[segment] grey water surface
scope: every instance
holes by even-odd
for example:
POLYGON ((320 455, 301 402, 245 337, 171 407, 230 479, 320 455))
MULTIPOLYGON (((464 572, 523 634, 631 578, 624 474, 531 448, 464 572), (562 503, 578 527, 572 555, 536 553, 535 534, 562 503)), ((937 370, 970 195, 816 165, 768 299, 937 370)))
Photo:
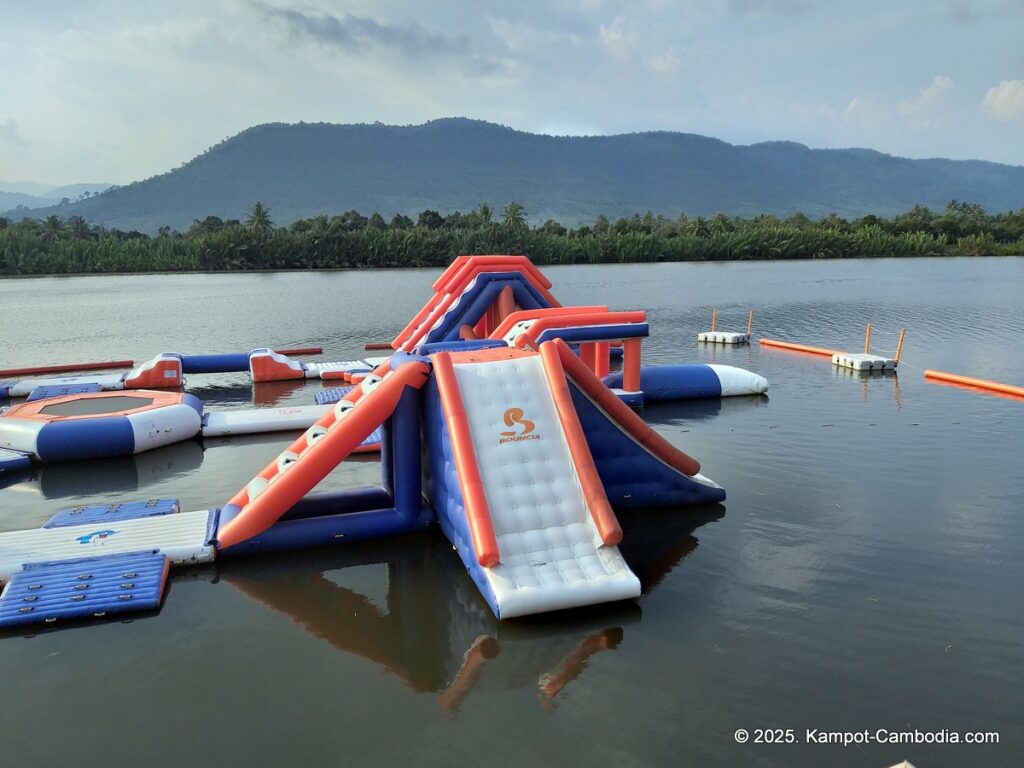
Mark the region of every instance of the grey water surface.
MULTIPOLYGON (((648 310, 652 336, 644 345, 645 362, 714 362, 750 368, 770 379, 770 396, 651 405, 642 414, 729 492, 723 506, 623 514, 623 553, 645 586, 638 602, 496 623, 448 543, 436 533, 177 570, 160 614, 128 621, 0 636, 0 762, 5 766, 360 765, 887 766, 907 758, 918 767, 1024 765, 1024 401, 925 382, 921 370, 932 368, 1024 385, 1024 258, 574 266, 544 267, 560 302, 648 310), (714 307, 722 330, 742 330, 753 307, 755 335, 860 352, 865 323, 873 323, 873 347, 892 353, 901 326, 909 329, 898 376, 850 374, 819 358, 759 347, 699 347, 694 336, 707 328, 714 307), (999 744, 811 744, 808 732, 878 732, 999 733, 999 744), (791 729, 793 744, 755 743, 759 729, 791 729)), ((389 341, 428 297, 438 270, 78 277, 0 281, 0 368, 129 357, 142 361, 160 352, 239 352, 262 346, 323 346, 325 361, 359 357, 365 341, 389 341)), ((221 505, 279 452, 289 435, 184 442, 131 458, 35 467, 29 474, 0 481, 0 532, 38 526, 58 510, 83 503, 178 497, 186 511, 221 505)), ((250 386, 244 373, 189 377, 188 388, 214 409, 311 403, 319 382, 250 386)), ((378 463, 362 457, 340 467, 325 481, 332 489, 377 482, 378 463)))

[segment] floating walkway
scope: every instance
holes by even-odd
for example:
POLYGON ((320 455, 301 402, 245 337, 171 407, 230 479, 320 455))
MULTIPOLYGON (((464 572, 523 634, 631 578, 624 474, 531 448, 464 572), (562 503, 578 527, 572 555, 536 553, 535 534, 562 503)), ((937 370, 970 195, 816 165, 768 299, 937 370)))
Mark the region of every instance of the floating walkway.
MULTIPOLYGON (((99 373, 0 381, 0 398, 51 396, 45 392, 56 388, 94 387, 91 391, 112 391, 147 388, 180 388, 185 374, 201 374, 250 371, 250 353, 184 355, 173 353, 163 353, 125 373, 99 373)), ((3 370, 0 375, 10 376, 83 371, 131 367, 134 361, 116 361, 72 364, 3 370)), ((274 350, 277 355, 307 355, 322 353, 321 347, 274 350)), ((266 353, 272 350, 260 349, 266 353)))

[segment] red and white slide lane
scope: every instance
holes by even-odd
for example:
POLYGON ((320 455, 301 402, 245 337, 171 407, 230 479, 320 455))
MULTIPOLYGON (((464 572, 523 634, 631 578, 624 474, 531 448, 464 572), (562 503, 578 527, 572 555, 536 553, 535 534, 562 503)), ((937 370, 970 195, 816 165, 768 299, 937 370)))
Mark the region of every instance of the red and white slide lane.
POLYGON ((505 618, 637 597, 642 587, 616 548, 622 534, 603 489, 569 395, 558 356, 506 349, 434 356, 436 374, 473 537, 475 553, 494 596, 496 615, 505 618))

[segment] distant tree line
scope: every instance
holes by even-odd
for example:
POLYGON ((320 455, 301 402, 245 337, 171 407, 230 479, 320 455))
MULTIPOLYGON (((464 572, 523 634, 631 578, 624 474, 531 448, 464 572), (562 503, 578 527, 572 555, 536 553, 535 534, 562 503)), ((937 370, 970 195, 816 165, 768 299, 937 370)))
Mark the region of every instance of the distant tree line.
POLYGON ((834 214, 814 221, 800 212, 784 219, 770 215, 741 218, 718 214, 709 218, 680 214, 676 219, 648 213, 612 221, 602 215, 589 225, 569 228, 552 219, 530 228, 523 207, 511 201, 498 216, 486 203, 467 213, 424 210, 416 220, 397 214, 388 221, 376 212, 368 217, 353 210, 334 216, 320 215, 277 228, 266 205, 257 201, 244 221, 211 216, 195 221, 183 234, 164 226, 156 236, 95 226, 78 216, 15 221, 0 217, 0 275, 19 275, 175 271, 259 270, 444 266, 461 253, 522 253, 541 264, 935 256, 1024 255, 1024 210, 989 215, 978 205, 953 200, 940 213, 920 206, 888 219, 871 215, 851 221, 834 214))

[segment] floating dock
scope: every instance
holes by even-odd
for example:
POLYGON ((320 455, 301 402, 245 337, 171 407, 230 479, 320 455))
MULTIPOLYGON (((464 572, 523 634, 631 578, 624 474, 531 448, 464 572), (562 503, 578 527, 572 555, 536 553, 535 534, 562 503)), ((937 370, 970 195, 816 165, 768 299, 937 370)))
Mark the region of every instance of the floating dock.
POLYGON ((752 325, 754 314, 752 309, 748 316, 748 323, 746 332, 737 332, 721 331, 717 330, 717 309, 714 309, 712 315, 711 331, 699 333, 697 336, 698 343, 714 343, 736 345, 749 343, 752 332, 752 325))

